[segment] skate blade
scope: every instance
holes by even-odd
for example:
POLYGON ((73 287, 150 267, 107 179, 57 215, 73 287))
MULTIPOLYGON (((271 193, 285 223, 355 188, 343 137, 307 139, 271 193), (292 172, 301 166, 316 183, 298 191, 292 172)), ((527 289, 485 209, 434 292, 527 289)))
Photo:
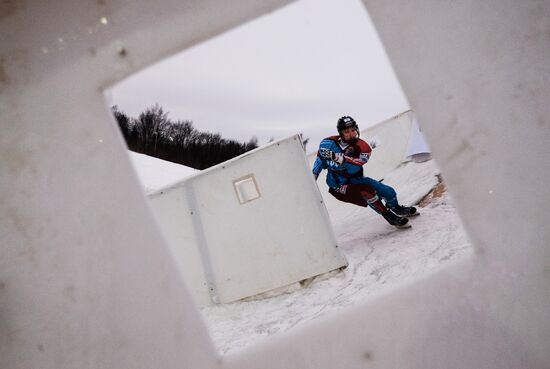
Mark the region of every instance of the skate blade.
POLYGON ((404 225, 393 225, 395 228, 400 229, 407 229, 412 227, 412 225, 408 223, 404 225))

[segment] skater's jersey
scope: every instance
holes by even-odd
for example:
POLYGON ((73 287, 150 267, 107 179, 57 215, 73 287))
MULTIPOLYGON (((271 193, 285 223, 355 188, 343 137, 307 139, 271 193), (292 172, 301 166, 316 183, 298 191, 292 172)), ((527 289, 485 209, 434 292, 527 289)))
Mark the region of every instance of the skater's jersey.
POLYGON ((336 189, 343 185, 348 183, 350 178, 363 176, 363 166, 369 159, 372 152, 372 149, 368 143, 359 138, 355 144, 348 144, 342 141, 339 136, 332 136, 326 138, 321 141, 315 162, 312 169, 315 179, 324 168, 328 170, 326 179, 327 185, 332 188, 336 189), (344 160, 341 165, 330 159, 325 158, 320 153, 324 150, 329 150, 335 153, 344 153, 344 160))

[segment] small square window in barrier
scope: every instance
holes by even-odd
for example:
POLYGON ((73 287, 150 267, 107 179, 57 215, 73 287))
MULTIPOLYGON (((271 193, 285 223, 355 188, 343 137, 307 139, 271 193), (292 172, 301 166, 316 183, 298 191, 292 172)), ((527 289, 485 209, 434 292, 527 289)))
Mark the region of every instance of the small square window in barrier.
POLYGON ((250 174, 246 176, 235 180, 234 179, 233 183, 240 205, 257 199, 261 197, 258 187, 253 174, 250 174))

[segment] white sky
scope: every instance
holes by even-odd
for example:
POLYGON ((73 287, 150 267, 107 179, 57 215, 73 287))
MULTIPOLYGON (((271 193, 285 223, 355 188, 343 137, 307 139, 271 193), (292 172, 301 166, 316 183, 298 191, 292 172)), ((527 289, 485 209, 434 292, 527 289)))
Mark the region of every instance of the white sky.
POLYGON ((308 151, 314 150, 321 138, 334 134, 337 119, 343 115, 352 115, 357 121, 362 129, 408 109, 409 105, 396 78, 365 8, 359 0, 301 0, 273 13, 255 20, 156 64, 114 86, 107 94, 110 105, 116 105, 130 116, 136 117, 149 106, 158 103, 167 111, 171 120, 192 120, 196 128, 203 131, 218 132, 224 137, 246 142, 253 136, 258 137, 260 144, 300 132, 311 139, 308 151))

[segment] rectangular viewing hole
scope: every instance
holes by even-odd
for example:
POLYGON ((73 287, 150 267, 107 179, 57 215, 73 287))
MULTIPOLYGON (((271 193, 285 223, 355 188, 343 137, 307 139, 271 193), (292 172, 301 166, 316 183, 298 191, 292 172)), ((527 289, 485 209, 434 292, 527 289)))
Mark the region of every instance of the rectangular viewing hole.
POLYGON ((246 176, 233 181, 233 185, 238 199, 240 204, 244 204, 251 201, 255 200, 261 197, 255 178, 253 174, 250 174, 246 176))
MULTIPOLYGON (((145 192, 153 194, 204 169, 228 160, 276 139, 302 132, 308 139, 307 151, 310 171, 322 139, 336 134, 337 118, 349 114, 358 121, 364 140, 371 136, 366 129, 380 127, 374 134, 382 143, 364 168, 372 172, 377 160, 402 159, 410 132, 393 123, 406 119, 410 107, 361 0, 301 0, 236 28, 163 61, 129 78, 108 91, 108 101, 123 135, 145 192), (220 158, 218 152, 231 152, 231 156, 220 158), (212 144, 219 144, 221 150, 214 150, 212 144)), ((395 187, 401 204, 418 206, 420 215, 412 220, 412 230, 396 231, 375 211, 335 200, 328 192, 323 172, 317 183, 333 225, 338 247, 349 262, 347 269, 331 272, 238 301, 216 305, 207 303, 211 299, 203 266, 211 261, 199 253, 194 228, 201 211, 214 213, 217 209, 203 207, 193 213, 187 212, 189 200, 198 201, 195 195, 187 197, 176 190, 157 197, 155 215, 172 250, 180 271, 196 301, 207 302, 197 306, 204 318, 213 341, 221 354, 232 353, 255 345, 261 339, 285 333, 359 303, 419 278, 471 255, 472 248, 440 171, 428 152, 410 151, 409 157, 392 171, 384 174, 384 183, 395 187)), ((238 208, 233 215, 250 229, 242 237, 251 237, 258 228, 268 226, 275 245, 289 233, 298 234, 311 219, 302 217, 294 230, 282 227, 278 218, 272 218, 268 225, 249 215, 256 208, 277 205, 270 197, 274 184, 262 175, 261 192, 254 174, 259 174, 256 166, 237 172, 225 170, 221 185, 229 191, 227 200, 246 204, 262 197, 264 204, 238 208), (234 189, 236 200, 232 198, 230 184, 234 189)), ((252 247, 224 260, 229 266, 257 252, 259 247, 252 247)), ((291 188, 284 196, 300 200, 301 188, 291 188)), ((273 176, 280 186, 288 186, 293 177, 273 176)), ((258 279, 264 271, 259 268, 248 275, 248 279, 258 279)), ((218 232, 235 232, 226 227, 218 232)), ((288 265, 297 261, 288 257, 288 265)), ((217 229, 205 237, 216 235, 217 229)))

